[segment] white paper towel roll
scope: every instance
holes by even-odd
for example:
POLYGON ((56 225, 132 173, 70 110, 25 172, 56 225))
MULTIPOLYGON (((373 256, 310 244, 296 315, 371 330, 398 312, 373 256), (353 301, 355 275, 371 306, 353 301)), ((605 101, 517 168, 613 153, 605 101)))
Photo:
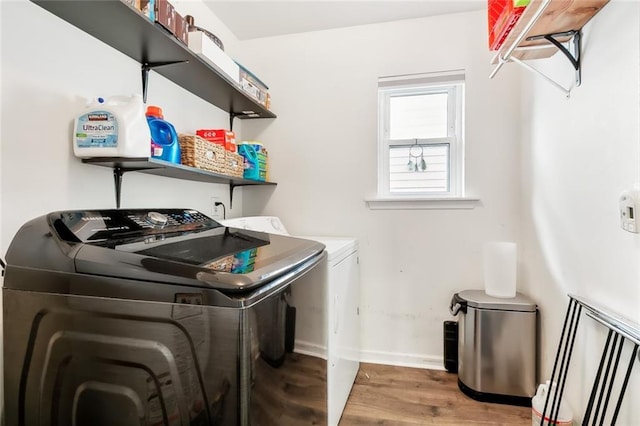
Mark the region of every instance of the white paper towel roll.
POLYGON ((512 242, 486 242, 483 247, 483 264, 485 291, 487 295, 502 298, 511 298, 516 296, 517 255, 517 244, 512 242))

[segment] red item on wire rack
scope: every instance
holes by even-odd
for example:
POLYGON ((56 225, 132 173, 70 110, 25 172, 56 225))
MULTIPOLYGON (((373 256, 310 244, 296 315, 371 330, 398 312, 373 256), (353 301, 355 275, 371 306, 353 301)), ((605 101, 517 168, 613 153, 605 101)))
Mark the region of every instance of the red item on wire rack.
POLYGON ((508 35, 519 19, 526 7, 514 7, 514 0, 488 0, 488 34, 490 51, 496 51, 501 47, 508 35))

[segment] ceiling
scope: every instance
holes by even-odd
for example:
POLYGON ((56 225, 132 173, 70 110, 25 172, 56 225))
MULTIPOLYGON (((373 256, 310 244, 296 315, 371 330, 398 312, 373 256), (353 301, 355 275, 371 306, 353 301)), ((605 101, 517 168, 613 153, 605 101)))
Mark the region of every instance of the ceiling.
POLYGON ((245 0, 225 1, 205 0, 206 4, 229 29, 241 40, 353 26, 385 22, 486 9, 486 0, 415 0, 411 1, 353 0, 338 1, 322 0, 318 1, 292 0, 284 1, 256 0, 251 1, 245 0))

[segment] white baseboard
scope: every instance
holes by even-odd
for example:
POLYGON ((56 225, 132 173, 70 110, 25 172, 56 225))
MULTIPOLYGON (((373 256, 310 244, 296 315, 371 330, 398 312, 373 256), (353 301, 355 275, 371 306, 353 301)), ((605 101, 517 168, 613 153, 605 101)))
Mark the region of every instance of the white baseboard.
POLYGON ((413 354, 389 352, 377 351, 361 350, 360 354, 361 356, 360 362, 390 365, 417 368, 439 370, 445 370, 444 365, 444 358, 440 356, 433 356, 418 354, 413 354))
MULTIPOLYGON (((440 356, 432 356, 417 354, 411 354, 391 352, 360 350, 360 362, 408 367, 417 368, 439 370, 444 371, 444 359, 440 356)), ((294 352, 302 354, 327 359, 327 348, 323 346, 313 343, 297 340, 295 344, 294 352)))
POLYGON ((327 347, 304 341, 296 340, 295 343, 294 352, 315 357, 321 358, 327 360, 327 347))

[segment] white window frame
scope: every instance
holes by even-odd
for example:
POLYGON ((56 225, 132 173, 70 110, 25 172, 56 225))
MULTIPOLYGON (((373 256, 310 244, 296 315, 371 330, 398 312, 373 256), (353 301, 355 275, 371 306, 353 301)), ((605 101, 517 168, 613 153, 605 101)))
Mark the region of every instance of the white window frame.
POLYGON ((464 71, 453 71, 444 73, 388 77, 379 79, 378 92, 378 188, 377 201, 383 200, 392 201, 411 199, 416 200, 437 200, 464 199, 464 71), (434 94, 437 93, 448 93, 448 122, 447 134, 446 138, 417 139, 417 144, 424 145, 445 143, 449 145, 449 191, 443 192, 391 193, 389 186, 390 179, 389 156, 389 149, 393 146, 406 146, 416 144, 416 139, 390 139, 389 134, 390 113, 389 108, 390 100, 393 96, 434 94))

